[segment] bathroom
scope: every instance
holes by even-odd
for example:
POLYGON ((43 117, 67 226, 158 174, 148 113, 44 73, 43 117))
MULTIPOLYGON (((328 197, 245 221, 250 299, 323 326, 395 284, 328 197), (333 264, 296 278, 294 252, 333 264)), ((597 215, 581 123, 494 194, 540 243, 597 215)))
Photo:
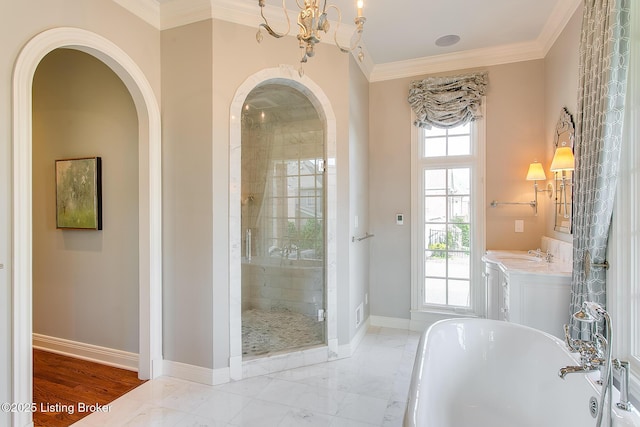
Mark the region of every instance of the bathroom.
MULTIPOLYGON (((153 270, 140 273, 162 284, 160 345, 151 352, 158 372, 204 383, 221 383, 255 373, 244 371, 241 339, 243 296, 240 279, 246 250, 246 227, 242 227, 243 207, 251 203, 250 194, 243 194, 240 179, 241 116, 243 103, 253 88, 269 80, 304 82, 297 90, 309 93, 315 108, 325 120, 326 181, 324 271, 324 322, 322 343, 331 350, 317 355, 317 341, 312 341, 313 355, 296 353, 294 357, 323 360, 350 356, 370 326, 418 330, 447 315, 420 312, 412 283, 412 222, 416 220, 413 204, 412 147, 413 131, 406 90, 413 80, 432 74, 452 74, 479 67, 463 61, 450 70, 431 68, 410 77, 403 75, 368 80, 357 61, 327 45, 318 45, 317 60, 305 65, 306 80, 299 77, 297 68, 282 65, 297 62, 297 45, 288 49, 270 39, 257 46, 254 27, 216 18, 172 27, 160 32, 110 2, 99 2, 111 22, 132 21, 125 41, 117 28, 103 30, 106 35, 125 44, 157 93, 162 92, 162 168, 152 169, 160 174, 161 191, 156 186, 152 194, 162 194, 161 253, 151 252, 153 270)), ((484 195, 479 212, 485 250, 526 250, 539 248, 542 235, 568 243, 572 235, 555 230, 553 199, 540 192, 537 216, 529 205, 490 207, 491 200, 527 202, 533 198, 533 184, 525 179, 528 165, 536 159, 543 162, 547 171, 554 152, 553 136, 561 107, 575 115, 580 8, 572 10, 546 54, 495 61, 480 68, 489 74, 489 88, 486 95, 484 195)), ((18 6, 13 51, 18 52, 34 34, 51 27, 78 26, 95 30, 103 28, 103 22, 92 16, 61 17, 52 4, 38 14, 46 24, 39 28, 27 27, 30 3, 18 6)), ((274 244, 273 259, 304 258, 300 244, 274 244)), ((10 202, 3 203, 2 235, 11 236, 10 202)), ((14 266, 3 262, 2 285, 11 281, 14 266)), ((12 194, 12 181, 8 174, 1 182, 3 194, 12 194)), ((15 58, 7 53, 6 81, 10 82, 15 58)), ((631 324, 624 310, 617 310, 617 324, 631 324)), ((478 254, 473 272, 481 283, 482 265, 478 254)), ((5 356, 0 373, 10 372, 10 356, 5 356)), ((14 256, 9 237, 2 253, 14 256)), ((482 308, 483 295, 474 295, 475 308, 482 308)), ((16 253, 15 269, 22 267, 21 257, 25 252, 16 253)), ((8 286, 4 313, 11 313, 8 286)), ((614 258, 632 264, 627 253, 614 258)), ((5 322, 6 337, 12 336, 10 322, 5 322)), ((6 154, 12 151, 9 143, 1 143, 6 154)), ((13 167, 6 155, 6 172, 13 167)), ((14 348, 8 337, 4 348, 14 348)), ((7 82, 7 100, 12 89, 7 82)), ((7 117, 5 129, 12 128, 7 117)))

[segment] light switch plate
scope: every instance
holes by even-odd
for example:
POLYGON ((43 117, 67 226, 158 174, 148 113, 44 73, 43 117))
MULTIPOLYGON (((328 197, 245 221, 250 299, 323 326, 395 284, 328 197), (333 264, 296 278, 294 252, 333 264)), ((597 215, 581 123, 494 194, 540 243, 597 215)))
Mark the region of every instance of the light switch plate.
POLYGON ((404 215, 402 213, 398 213, 397 215, 396 213, 396 224, 399 225, 403 225, 404 221, 404 215))
POLYGON ((524 221, 522 220, 515 220, 515 232, 518 233, 523 233, 524 231, 524 221))

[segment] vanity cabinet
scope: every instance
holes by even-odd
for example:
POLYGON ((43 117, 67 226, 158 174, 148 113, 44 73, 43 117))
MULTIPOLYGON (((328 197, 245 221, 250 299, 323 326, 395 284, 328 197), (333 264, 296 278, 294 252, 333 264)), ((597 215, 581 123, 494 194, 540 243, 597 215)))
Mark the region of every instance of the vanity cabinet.
POLYGON ((540 274, 534 274, 507 270, 503 284, 506 294, 505 320, 535 328, 551 334, 559 338, 564 338, 564 324, 569 323, 571 277, 540 274))
POLYGON ((505 310, 505 305, 503 287, 504 277, 501 270, 497 264, 492 262, 485 262, 485 270, 484 275, 486 283, 487 297, 487 318, 494 320, 507 320, 504 318, 505 310))
POLYGON ((571 275, 570 271, 562 271, 553 265, 546 266, 546 261, 540 261, 534 265, 524 265, 516 262, 512 263, 504 260, 500 261, 500 256, 487 254, 483 259, 485 263, 485 274, 487 297, 487 317, 491 319, 508 321, 528 326, 544 331, 560 338, 564 337, 564 324, 569 322, 571 275))

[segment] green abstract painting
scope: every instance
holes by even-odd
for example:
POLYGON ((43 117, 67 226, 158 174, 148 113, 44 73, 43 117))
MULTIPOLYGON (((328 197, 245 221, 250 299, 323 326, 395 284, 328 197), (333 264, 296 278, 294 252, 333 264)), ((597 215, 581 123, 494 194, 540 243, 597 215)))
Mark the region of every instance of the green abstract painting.
POLYGON ((56 227, 63 229, 89 229, 102 230, 101 193, 101 158, 96 156, 91 158, 84 158, 60 160, 56 160, 56 227))

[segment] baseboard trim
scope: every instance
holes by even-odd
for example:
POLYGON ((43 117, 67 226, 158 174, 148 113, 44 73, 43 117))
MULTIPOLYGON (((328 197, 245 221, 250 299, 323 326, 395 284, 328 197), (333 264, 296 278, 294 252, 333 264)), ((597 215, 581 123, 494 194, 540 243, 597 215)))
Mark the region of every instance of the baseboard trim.
POLYGON ((168 376, 180 379, 208 385, 216 385, 226 383, 230 381, 230 368, 213 369, 167 360, 162 360, 162 375, 168 376))
POLYGON ((399 329, 404 329, 417 332, 422 332, 438 321, 446 319, 456 318, 471 317, 468 315, 463 315, 452 313, 438 313, 418 311, 411 311, 411 319, 387 317, 370 315, 371 322, 371 326, 392 328, 399 329))
POLYGON ((133 353, 70 340, 33 333, 32 336, 33 341, 32 344, 33 348, 42 350, 71 357, 127 370, 138 372, 139 357, 137 353, 133 353))
POLYGON ((369 316, 360 327, 358 331, 348 344, 343 345, 338 347, 338 352, 337 357, 338 359, 350 357, 354 354, 361 342, 364 338, 368 330, 371 325, 371 316, 369 316))
POLYGON ((403 329, 410 330, 411 321, 410 319, 398 318, 371 315, 370 319, 371 326, 383 327, 399 329, 403 329))
POLYGON ((353 355, 358 347, 365 336, 368 330, 371 325, 371 316, 369 316, 353 338, 350 343, 351 349, 351 355, 353 355))

